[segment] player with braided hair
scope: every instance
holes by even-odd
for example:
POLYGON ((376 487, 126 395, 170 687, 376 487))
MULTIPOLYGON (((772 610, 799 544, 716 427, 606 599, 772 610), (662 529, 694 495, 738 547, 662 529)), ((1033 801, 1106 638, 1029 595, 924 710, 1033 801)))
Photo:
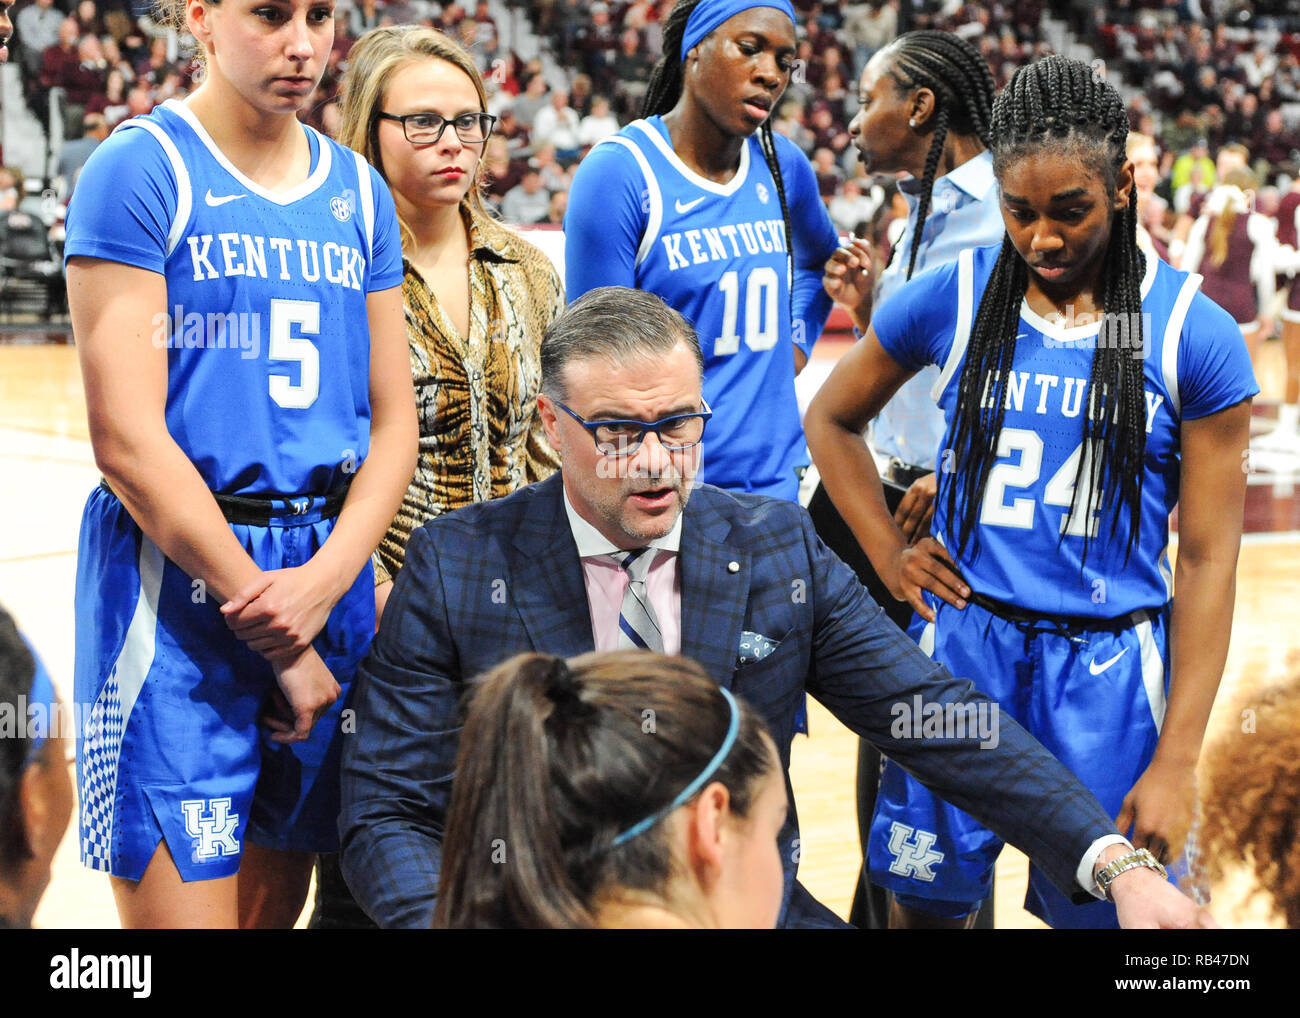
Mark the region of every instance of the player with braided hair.
POLYGON ((566 290, 570 301, 598 286, 621 285, 656 293, 695 325, 706 356, 704 394, 713 411, 711 444, 718 451, 704 467, 701 479, 722 487, 794 499, 807 457, 793 382, 823 325, 831 305, 819 282, 824 264, 837 245, 836 232, 819 197, 815 176, 799 148, 772 132, 771 117, 791 77, 795 52, 795 17, 789 0, 679 0, 664 26, 664 53, 649 82, 640 118, 592 150, 576 172, 566 218, 566 290))
MULTIPOLYGON (((1018 70, 993 106, 989 137, 1006 233, 1001 245, 963 252, 955 262, 921 274, 876 312, 864 340, 840 362, 813 405, 831 423, 812 445, 833 497, 863 503, 848 522, 892 591, 917 608, 912 631, 931 655, 993 696, 1079 776, 1138 845, 1168 864, 1182 851, 1194 804, 1194 767, 1227 652, 1242 514, 1251 398, 1258 392, 1241 336, 1230 316, 1198 291, 1200 277, 1176 271, 1138 248, 1132 167, 1125 155, 1127 120, 1119 94, 1085 63, 1054 56, 1018 70), (932 537, 909 546, 887 510, 861 430, 904 380, 926 363, 943 366, 933 394, 946 416, 932 537), (1179 599, 1171 608, 1167 520, 1180 505, 1179 599)), ((886 768, 871 837, 871 875, 896 893, 895 921, 908 925, 961 925, 987 890, 1000 839, 924 791, 892 764, 886 768)), ((1115 910, 1102 902, 1075 908, 1032 871, 1026 906, 1054 926, 1115 926, 1115 910)))

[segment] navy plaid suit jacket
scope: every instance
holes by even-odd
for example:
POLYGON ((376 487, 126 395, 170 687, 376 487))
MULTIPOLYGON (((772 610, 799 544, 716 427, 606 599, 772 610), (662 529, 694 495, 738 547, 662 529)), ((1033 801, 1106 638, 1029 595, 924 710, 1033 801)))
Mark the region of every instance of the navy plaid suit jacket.
MULTIPOLYGON (((720 683, 743 696, 765 717, 787 770, 797 708, 806 689, 854 732, 871 740, 929 787, 1023 850, 1066 893, 1088 901, 1074 874, 1090 843, 1116 829, 1095 798, 1044 748, 1007 716, 1001 714, 998 746, 982 750, 977 739, 895 739, 890 732, 897 703, 976 703, 985 699, 967 680, 955 678, 928 658, 885 615, 847 567, 821 543, 806 512, 793 503, 700 485, 684 509, 679 568, 682 602, 682 649, 720 683), (764 659, 737 664, 743 631, 760 633, 778 644, 764 659)), ((538 651, 569 657, 595 648, 582 570, 563 505, 559 474, 499 500, 477 504, 431 521, 414 533, 371 651, 357 673, 354 694, 356 731, 344 739, 341 828, 343 873, 361 905, 383 927, 427 927, 431 921, 441 860, 441 841, 462 724, 461 699, 468 681, 518 652, 538 651)), ((792 796, 789 822, 781 837, 787 879, 783 921, 802 925, 801 906, 813 899, 795 885, 797 822, 792 796)))

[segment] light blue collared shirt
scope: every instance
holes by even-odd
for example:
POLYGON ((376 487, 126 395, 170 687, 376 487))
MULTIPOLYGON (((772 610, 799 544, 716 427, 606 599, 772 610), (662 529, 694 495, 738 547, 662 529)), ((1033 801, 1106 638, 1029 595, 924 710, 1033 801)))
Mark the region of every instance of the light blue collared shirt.
MULTIPOLYGON (((1005 229, 1000 211, 991 155, 987 150, 934 181, 930 208, 920 240, 913 278, 928 269, 956 260, 962 250, 1001 242, 1005 229)), ((939 367, 929 365, 903 385, 872 424, 871 443, 879 455, 897 457, 908 464, 933 469, 945 426, 943 415, 929 393, 939 375, 939 367)), ((907 223, 891 262, 877 281, 873 304, 878 308, 906 281, 922 187, 920 179, 907 177, 898 184, 910 208, 907 223)))

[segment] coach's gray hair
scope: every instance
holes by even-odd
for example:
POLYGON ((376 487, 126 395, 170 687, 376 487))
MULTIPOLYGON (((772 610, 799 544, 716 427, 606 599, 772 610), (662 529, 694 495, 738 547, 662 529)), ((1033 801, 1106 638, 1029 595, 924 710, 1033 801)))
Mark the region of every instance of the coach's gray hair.
POLYGON ((682 315, 654 294, 618 286, 607 286, 591 290, 573 302, 551 322, 544 335, 540 352, 543 393, 560 400, 568 397, 564 380, 564 369, 572 361, 599 357, 616 366, 638 359, 653 360, 669 354, 680 341, 690 348, 703 374, 704 359, 695 331, 682 315))

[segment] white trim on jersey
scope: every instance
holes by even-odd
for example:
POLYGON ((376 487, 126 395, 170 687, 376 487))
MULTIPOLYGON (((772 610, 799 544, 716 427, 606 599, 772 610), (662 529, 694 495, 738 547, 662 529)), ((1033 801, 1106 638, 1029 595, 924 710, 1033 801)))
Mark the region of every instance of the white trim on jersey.
POLYGON ((747 177, 750 160, 748 138, 742 146, 739 166, 732 178, 727 183, 719 183, 700 176, 686 165, 654 126, 643 119, 632 122, 629 127, 636 129, 647 136, 663 155, 681 174, 690 183, 710 193, 725 197, 734 194, 744 183, 747 177))
POLYGON ((193 202, 192 186, 188 170, 174 142, 158 124, 141 118, 134 118, 121 124, 122 129, 136 128, 145 129, 159 142, 172 167, 178 192, 177 211, 168 231, 166 256, 170 256, 180 241, 191 217, 193 202))
POLYGON ((928 657, 933 658, 934 652, 936 633, 936 623, 927 622, 924 627, 918 639, 918 648, 928 657))
POLYGON ((158 603, 165 564, 165 558, 160 548, 146 536, 142 535, 138 563, 140 586, 136 607, 124 638, 122 649, 115 663, 124 727, 151 668, 155 653, 158 603))
POLYGON ((1140 651, 1142 679, 1157 734, 1161 731, 1167 705, 1164 683, 1164 666, 1162 656, 1154 638, 1152 624, 1149 618, 1145 618, 1133 628, 1138 638, 1140 651))
POLYGON ((657 180, 644 154, 632 140, 613 134, 602 143, 614 143, 626 148, 632 153, 641 169, 646 188, 646 194, 649 206, 647 224, 642 236, 634 264, 639 266, 651 252, 657 240, 663 217, 663 203, 657 180))
MULTIPOLYGON (((353 152, 358 175, 358 196, 366 235, 368 263, 373 260, 374 198, 371 183, 369 164, 361 153, 353 152)), ((325 144, 322 140, 322 150, 325 144)))
POLYGON ((1173 597, 1173 576, 1170 564, 1169 555, 1169 547, 1167 544, 1158 557, 1157 562, 1158 569, 1165 584, 1166 594, 1166 601, 1173 597))
POLYGON ((1191 303, 1203 280, 1201 275, 1192 272, 1185 280, 1173 305, 1166 327, 1162 351, 1161 372, 1169 397, 1169 405, 1176 415, 1181 415, 1181 401, 1178 376, 1177 362, 1183 324, 1191 303))
MULTIPOLYGON (((1093 339, 1099 335, 1102 324, 1100 320, 1086 324, 1068 327, 1058 322, 1052 322, 1035 312, 1026 300, 1022 300, 1021 318, 1034 329, 1057 342, 1064 343, 1093 339)), ((1157 269, 1157 259, 1148 253, 1146 259, 1145 270, 1140 286, 1140 299, 1145 300, 1154 282, 1157 269)))
MULTIPOLYGON (((244 187, 257 196, 280 206, 287 206, 311 194, 323 184, 330 172, 332 160, 332 151, 330 146, 322 141, 318 146, 319 156, 315 170, 300 184, 281 194, 272 193, 247 177, 230 162, 186 105, 174 98, 163 102, 163 107, 185 120, 215 160, 244 187)), ((304 131, 312 130, 304 125, 304 131)))
POLYGON ((974 248, 966 248, 960 252, 957 262, 958 276, 958 299, 957 322, 952 347, 940 375, 931 390, 931 397, 937 402, 958 369, 967 349, 973 322, 974 308, 973 260, 974 248))

